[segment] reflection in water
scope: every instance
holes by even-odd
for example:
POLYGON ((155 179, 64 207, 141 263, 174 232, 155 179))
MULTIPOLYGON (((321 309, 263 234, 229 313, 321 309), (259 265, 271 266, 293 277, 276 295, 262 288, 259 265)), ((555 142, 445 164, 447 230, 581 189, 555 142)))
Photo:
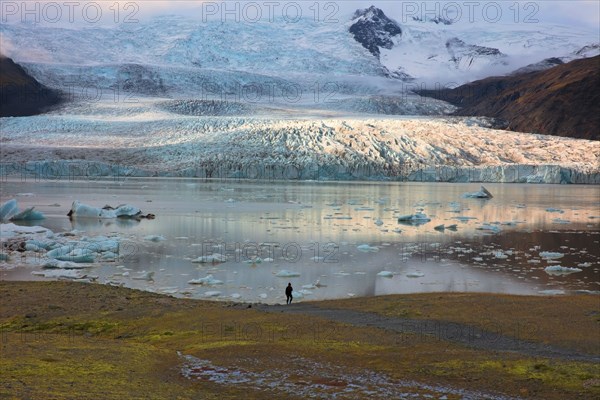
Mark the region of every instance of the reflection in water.
MULTIPOLYGON (((19 198, 21 207, 34 206, 48 217, 40 224, 57 232, 73 230, 82 231, 88 236, 118 233, 123 239, 119 257, 114 262, 102 262, 91 271, 103 280, 118 281, 132 287, 202 298, 206 292, 220 292, 221 298, 232 296, 249 301, 280 302, 284 297, 284 288, 288 281, 307 299, 316 299, 396 293, 441 291, 468 291, 534 294, 547 289, 575 289, 596 290, 600 289, 600 215, 599 188, 590 186, 530 185, 485 185, 495 195, 491 200, 467 199, 462 195, 479 187, 471 184, 405 183, 246 183, 164 179, 138 179, 119 182, 8 182, 2 186, 2 201, 22 192, 33 192, 34 196, 19 198), (65 214, 74 199, 97 207, 106 203, 106 193, 111 193, 111 202, 132 204, 156 215, 153 221, 78 219, 70 222, 65 214), (542 251, 561 252, 560 266, 581 268, 582 272, 561 276, 551 276, 544 272, 545 267, 558 264, 539 256, 542 251), (399 225, 398 217, 422 211, 432 220, 421 224, 399 225), (214 253, 225 254, 229 261, 219 264, 198 264, 191 261, 214 253), (187 284, 191 280, 210 275, 225 283, 211 287, 187 284), (131 280, 140 271, 154 271, 154 282, 131 280), (275 275, 282 270, 298 272, 300 277, 280 278, 275 275), (149 235, 163 235, 167 241, 155 242, 143 240, 149 235), (301 288, 317 280, 327 287, 301 288), (394 273, 391 279, 376 274, 384 270, 394 273), (456 225, 456 230, 433 228, 456 225), (48 206, 56 202, 62 207, 48 206)), ((3 272, 3 279, 32 279, 30 267, 3 272)))

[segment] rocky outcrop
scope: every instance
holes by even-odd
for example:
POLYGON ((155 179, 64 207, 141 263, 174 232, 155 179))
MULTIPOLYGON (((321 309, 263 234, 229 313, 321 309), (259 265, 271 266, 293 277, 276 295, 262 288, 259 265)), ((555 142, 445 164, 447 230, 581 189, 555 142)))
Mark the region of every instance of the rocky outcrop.
POLYGON ((353 22, 349 29, 350 33, 354 36, 355 40, 372 53, 375 57, 380 57, 380 48, 390 49, 393 47, 395 38, 401 36, 402 30, 396 22, 386 16, 383 11, 373 6, 366 9, 356 11, 353 17, 353 22))
POLYGON ((59 104, 63 101, 63 97, 59 91, 50 89, 41 84, 27 73, 21 66, 17 64, 11 59, 0 54, 0 117, 12 117, 36 115, 48 111, 59 104))

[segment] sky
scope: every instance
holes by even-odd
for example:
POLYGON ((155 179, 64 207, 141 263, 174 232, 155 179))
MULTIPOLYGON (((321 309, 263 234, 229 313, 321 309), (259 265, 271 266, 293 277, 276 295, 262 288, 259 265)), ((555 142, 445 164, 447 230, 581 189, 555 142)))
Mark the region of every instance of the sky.
POLYGON ((429 16, 440 14, 460 22, 492 26, 496 22, 513 24, 552 23, 600 31, 600 1, 575 0, 571 1, 489 1, 485 0, 429 1, 378 0, 370 1, 263 0, 247 1, 156 1, 148 0, 138 1, 98 0, 92 1, 60 0, 20 1, 0 0, 0 23, 13 22, 20 20, 65 26, 74 25, 87 25, 142 21, 158 15, 173 14, 202 19, 211 18, 252 20, 259 14, 264 19, 271 16, 280 20, 284 17, 292 21, 299 12, 305 17, 327 19, 344 23, 356 9, 374 5, 382 9, 388 15, 401 23, 415 16, 429 16))

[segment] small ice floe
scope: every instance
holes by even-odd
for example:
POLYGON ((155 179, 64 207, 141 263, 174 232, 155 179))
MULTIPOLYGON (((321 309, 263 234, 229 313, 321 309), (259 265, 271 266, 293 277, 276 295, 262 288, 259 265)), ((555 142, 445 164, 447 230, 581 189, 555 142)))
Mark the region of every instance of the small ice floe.
POLYGON ((477 227, 476 226, 476 230, 488 231, 489 232, 498 233, 502 231, 502 230, 499 226, 495 225, 487 224, 483 224, 477 227))
POLYGON ((434 230, 441 232, 443 232, 446 230, 456 231, 457 230, 457 226, 456 224, 450 225, 446 225, 442 224, 437 226, 436 227, 435 225, 434 230))
POLYGON ((477 217, 459 216, 453 218, 461 222, 466 222, 470 220, 476 220, 477 218, 477 217))
POLYGON ((424 224, 431 221, 431 219, 427 217, 428 216, 424 213, 419 211, 419 212, 410 215, 406 215, 398 217, 398 222, 403 224, 410 225, 419 225, 424 224))
POLYGON ((301 299, 305 296, 304 295, 302 292, 298 291, 295 291, 295 289, 292 293, 293 298, 296 299, 301 299))
POLYGON ((585 268, 592 266, 592 263, 588 262, 583 262, 585 263, 581 263, 576 266, 580 267, 585 268))
POLYGON ((406 274, 406 277, 413 278, 417 278, 424 277, 425 275, 424 273, 416 271, 412 272, 410 272, 406 274))
POLYGON ((67 245, 56 248, 47 252, 46 255, 48 258, 55 259, 61 261, 68 261, 76 263, 93 263, 95 260, 96 252, 94 247, 89 247, 84 243, 80 242, 75 245, 67 245))
POLYGON ((357 250, 361 252, 366 252, 364 253, 373 252, 378 252, 379 250, 379 248, 374 246, 371 246, 367 244, 362 244, 358 246, 357 245, 357 250))
POLYGON ((208 286, 219 285, 223 284, 223 281, 215 279, 214 278, 212 274, 210 274, 203 278, 193 279, 188 281, 187 283, 189 284, 208 285, 208 286))
POLYGON ((154 281, 154 277, 153 279, 155 272, 153 271, 150 272, 142 271, 137 275, 139 276, 132 277, 132 279, 137 280, 154 281))
POLYGON ((301 289, 303 290, 299 290, 299 294, 300 293, 304 296, 312 295, 313 293, 312 291, 305 289, 301 289))
POLYGON ((564 212, 564 210, 556 208, 550 207, 545 209, 547 210, 545 211, 553 213, 558 213, 563 214, 564 212))
POLYGON ((283 269, 285 270, 281 270, 275 274, 275 276, 283 278, 295 277, 299 277, 301 273, 287 270, 283 269))
POLYGON ((147 241, 155 242, 166 241, 166 239, 164 236, 160 235, 148 235, 143 238, 143 239, 147 241))
POLYGON ((91 265, 82 264, 69 261, 63 261, 52 259, 45 262, 42 266, 42 268, 47 269, 80 269, 89 268, 91 265))
POLYGON ((377 276, 389 278, 393 278, 394 275, 393 272, 389 271, 379 271, 381 272, 377 273, 377 276))
POLYGON ((106 219, 119 218, 142 219, 142 218, 151 219, 155 218, 154 214, 143 215, 140 209, 131 205, 125 204, 114 207, 107 205, 101 208, 91 206, 83 204, 76 200, 72 204, 71 209, 67 215, 70 219, 77 218, 93 218, 106 219))
POLYGON ((508 257, 509 256, 502 251, 498 251, 494 253, 495 258, 500 259, 507 259, 508 257))
POLYGON ((553 223, 562 224, 569 224, 572 222, 569 220, 558 218, 556 218, 552 220, 553 223))
POLYGON ((540 252, 539 255, 541 257, 544 259, 556 259, 564 257, 564 254, 559 252, 555 252, 543 251, 545 252, 540 252))
POLYGON ((314 283, 303 285, 302 287, 303 289, 307 289, 312 290, 317 288, 326 287, 327 285, 322 284, 319 279, 318 279, 313 282, 314 283))
POLYGON ((402 230, 398 228, 396 228, 391 231, 398 234, 402 233, 402 230))
POLYGON ((567 293, 563 290, 555 289, 550 289, 548 290, 542 290, 538 291, 539 294, 548 295, 564 295, 567 293))
POLYGON ((467 193, 464 194, 463 197, 468 198, 489 199, 493 199, 493 195, 483 186, 481 186, 479 191, 475 192, 467 193))
POLYGON ((551 275, 562 275, 580 272, 583 270, 579 268, 562 267, 564 266, 556 265, 552 265, 554 266, 549 266, 544 269, 545 272, 551 275))
POLYGON ((219 253, 213 253, 213 254, 206 256, 201 256, 191 261, 193 263, 223 263, 227 261, 227 256, 219 253))
POLYGON ((11 199, 0 206, 0 222, 17 221, 27 221, 40 220, 46 218, 40 211, 35 211, 33 206, 22 211, 19 211, 18 205, 16 199, 11 199))
POLYGON ((54 270, 38 271, 34 271, 30 274, 37 276, 42 276, 48 278, 58 278, 77 279, 82 277, 79 271, 72 269, 52 269, 54 270))
POLYGON ((238 299, 242 297, 241 294, 237 293, 234 293, 229 296, 233 299, 238 299))
POLYGON ((383 221, 380 219, 378 218, 374 221, 375 225, 379 226, 383 225, 383 221))
POLYGON ((221 295, 221 292, 219 291, 208 291, 204 293, 205 298, 206 297, 217 297, 221 295))

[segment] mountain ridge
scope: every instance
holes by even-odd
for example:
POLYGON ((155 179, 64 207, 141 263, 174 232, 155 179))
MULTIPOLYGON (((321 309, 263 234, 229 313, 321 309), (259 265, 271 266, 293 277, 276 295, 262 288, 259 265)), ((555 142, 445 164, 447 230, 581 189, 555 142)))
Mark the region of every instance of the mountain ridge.
POLYGON ((445 101, 460 107, 454 115, 469 116, 484 116, 506 120, 509 130, 596 140, 600 140, 600 55, 589 58, 576 60, 544 70, 520 73, 514 75, 491 77, 469 83, 453 89, 431 90, 419 90, 419 94, 445 101))

